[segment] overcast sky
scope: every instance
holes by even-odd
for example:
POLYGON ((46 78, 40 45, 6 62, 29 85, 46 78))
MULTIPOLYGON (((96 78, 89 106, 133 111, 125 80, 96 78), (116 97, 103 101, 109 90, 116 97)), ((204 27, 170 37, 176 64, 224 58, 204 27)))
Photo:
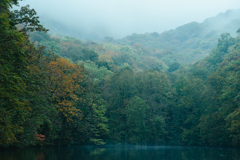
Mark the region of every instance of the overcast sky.
POLYGON ((25 0, 19 4, 24 5, 29 4, 31 8, 35 9, 40 17, 48 17, 53 18, 75 28, 80 28, 89 33, 101 32, 102 36, 111 36, 115 38, 119 38, 134 33, 158 32, 160 33, 167 30, 174 29, 179 26, 193 21, 202 22, 204 19, 215 16, 220 12, 224 12, 229 9, 240 9, 240 0, 25 0))

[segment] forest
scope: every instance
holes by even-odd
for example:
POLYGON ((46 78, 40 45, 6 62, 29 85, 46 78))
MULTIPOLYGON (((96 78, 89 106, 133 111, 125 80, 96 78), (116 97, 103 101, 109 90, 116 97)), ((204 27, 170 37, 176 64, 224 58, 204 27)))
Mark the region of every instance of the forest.
MULTIPOLYGON (((240 20, 230 21, 235 24, 233 38, 230 33, 208 32, 202 25, 194 23, 185 25, 171 31, 160 34, 154 33, 142 35, 134 34, 118 40, 108 37, 99 42, 91 41, 84 41, 74 37, 66 36, 57 36, 47 33, 48 29, 41 25, 36 11, 28 6, 23 7, 18 11, 12 10, 13 5, 17 5, 19 0, 1 0, 0 5, 0 147, 58 146, 63 145, 81 145, 92 144, 96 145, 113 144, 162 145, 205 146, 240 147, 240 20)), ((211 22, 206 20, 204 24, 211 22)))

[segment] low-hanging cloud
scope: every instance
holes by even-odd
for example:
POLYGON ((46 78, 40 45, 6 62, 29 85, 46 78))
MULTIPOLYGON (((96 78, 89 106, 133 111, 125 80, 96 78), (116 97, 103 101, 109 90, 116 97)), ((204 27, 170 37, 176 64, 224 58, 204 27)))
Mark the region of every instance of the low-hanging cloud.
POLYGON ((236 9, 240 8, 240 1, 238 0, 185 0, 147 0, 149 1, 143 0, 25 0, 20 3, 20 5, 26 5, 28 4, 37 11, 39 16, 43 18, 51 18, 73 28, 75 30, 79 29, 88 34, 97 34, 99 38, 103 38, 107 36, 119 38, 135 33, 158 32, 160 33, 167 30, 173 29, 179 26, 192 21, 202 22, 205 19, 216 15, 220 12, 224 12, 229 9, 236 9))

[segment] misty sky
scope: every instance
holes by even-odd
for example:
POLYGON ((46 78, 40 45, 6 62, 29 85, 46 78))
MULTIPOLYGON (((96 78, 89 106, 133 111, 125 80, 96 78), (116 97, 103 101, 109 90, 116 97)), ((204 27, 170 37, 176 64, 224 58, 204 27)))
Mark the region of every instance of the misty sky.
POLYGON ((116 38, 120 38, 133 33, 159 32, 160 33, 167 30, 174 29, 179 26, 193 21, 202 22, 204 19, 215 16, 220 12, 224 12, 229 9, 240 9, 240 0, 25 0, 19 4, 24 5, 29 4, 31 8, 35 9, 40 17, 44 17, 53 18, 76 29, 78 28, 85 31, 87 33, 96 33, 103 37, 110 36, 116 38))

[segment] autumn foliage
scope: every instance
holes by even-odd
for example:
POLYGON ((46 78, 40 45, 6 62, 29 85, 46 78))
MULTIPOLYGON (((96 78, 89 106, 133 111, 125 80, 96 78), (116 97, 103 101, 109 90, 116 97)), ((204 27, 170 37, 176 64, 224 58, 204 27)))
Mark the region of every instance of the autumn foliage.
POLYGON ((81 110, 75 107, 77 102, 83 100, 82 98, 78 96, 84 89, 80 84, 82 81, 83 77, 82 72, 82 68, 79 66, 75 64, 70 63, 65 59, 61 58, 57 58, 56 61, 51 61, 51 62, 47 64, 48 68, 47 76, 49 81, 49 83, 47 84, 51 91, 53 100, 57 103, 58 109, 63 116, 67 118, 67 121, 72 121, 73 116, 74 117, 80 117, 81 115, 81 110))
POLYGON ((36 138, 40 141, 44 141, 45 139, 45 135, 40 134, 36 134, 36 138))

